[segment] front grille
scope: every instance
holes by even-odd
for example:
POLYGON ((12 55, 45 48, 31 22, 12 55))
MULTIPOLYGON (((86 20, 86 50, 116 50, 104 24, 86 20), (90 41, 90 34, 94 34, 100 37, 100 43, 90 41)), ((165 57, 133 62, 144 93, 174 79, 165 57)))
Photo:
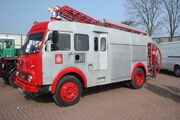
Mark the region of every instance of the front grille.
POLYGON ((28 76, 27 73, 21 72, 19 72, 19 77, 24 80, 28 80, 28 76))

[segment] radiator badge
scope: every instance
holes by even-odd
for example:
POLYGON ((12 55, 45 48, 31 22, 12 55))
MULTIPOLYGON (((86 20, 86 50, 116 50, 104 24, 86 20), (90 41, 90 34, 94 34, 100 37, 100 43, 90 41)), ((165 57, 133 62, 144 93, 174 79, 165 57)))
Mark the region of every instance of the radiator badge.
POLYGON ((63 64, 63 54, 55 54, 55 64, 63 64))

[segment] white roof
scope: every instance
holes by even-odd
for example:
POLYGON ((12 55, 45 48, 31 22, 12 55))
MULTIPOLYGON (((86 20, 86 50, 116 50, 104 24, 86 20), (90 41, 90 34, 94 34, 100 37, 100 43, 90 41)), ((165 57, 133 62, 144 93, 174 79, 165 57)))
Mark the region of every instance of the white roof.
POLYGON ((12 37, 0 37, 0 39, 15 39, 12 37))

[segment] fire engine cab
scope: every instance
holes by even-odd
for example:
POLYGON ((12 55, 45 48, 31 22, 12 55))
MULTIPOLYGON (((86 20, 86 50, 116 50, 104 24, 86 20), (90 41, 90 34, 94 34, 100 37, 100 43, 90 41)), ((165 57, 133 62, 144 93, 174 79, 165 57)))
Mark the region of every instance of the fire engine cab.
POLYGON ((144 32, 121 25, 117 25, 107 22, 101 22, 82 13, 68 6, 58 7, 55 6, 50 10, 53 14, 51 21, 47 22, 38 23, 33 26, 28 34, 22 53, 18 59, 18 70, 15 79, 15 83, 22 89, 28 92, 37 94, 51 92, 56 103, 61 106, 68 106, 77 103, 80 99, 83 88, 87 88, 95 86, 113 83, 123 81, 127 81, 131 87, 136 89, 141 88, 146 80, 146 77, 155 75, 159 72, 161 61, 161 57, 160 52, 157 47, 152 44, 152 39, 144 32), (60 18, 66 18, 69 21, 65 21, 60 18))

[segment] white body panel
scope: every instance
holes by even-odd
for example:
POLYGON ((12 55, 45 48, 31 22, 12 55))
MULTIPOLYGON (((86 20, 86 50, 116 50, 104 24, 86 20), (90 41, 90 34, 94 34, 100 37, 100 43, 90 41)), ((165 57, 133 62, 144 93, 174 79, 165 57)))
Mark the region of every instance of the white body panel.
POLYGON ((53 51, 49 52, 45 51, 45 46, 43 52, 43 85, 52 85, 53 81, 60 71, 69 67, 74 67, 80 70, 85 74, 87 81, 87 87, 91 87, 93 86, 111 83, 121 81, 130 80, 131 78, 132 71, 134 67, 137 63, 142 63, 147 67, 147 44, 153 40, 150 37, 132 33, 114 29, 93 25, 78 23, 74 22, 56 21, 51 21, 48 26, 49 31, 57 30, 61 33, 67 33, 71 35, 71 50, 67 51, 53 51), (74 46, 74 33, 87 34, 89 37, 89 51, 75 51, 74 46), (76 63, 74 59, 75 59, 75 55, 80 53, 84 55, 85 61, 81 63, 76 63), (63 64, 55 64, 55 54, 63 54, 63 64), (106 38, 106 51, 102 52, 100 49, 100 41, 102 37, 106 38), (94 47, 94 37, 98 37, 99 41, 99 50, 95 52, 94 47))
POLYGON ((161 52, 162 56, 162 69, 166 69, 170 71, 174 71, 174 66, 176 65, 180 65, 180 42, 178 41, 176 42, 165 43, 159 44, 157 45, 161 52))

